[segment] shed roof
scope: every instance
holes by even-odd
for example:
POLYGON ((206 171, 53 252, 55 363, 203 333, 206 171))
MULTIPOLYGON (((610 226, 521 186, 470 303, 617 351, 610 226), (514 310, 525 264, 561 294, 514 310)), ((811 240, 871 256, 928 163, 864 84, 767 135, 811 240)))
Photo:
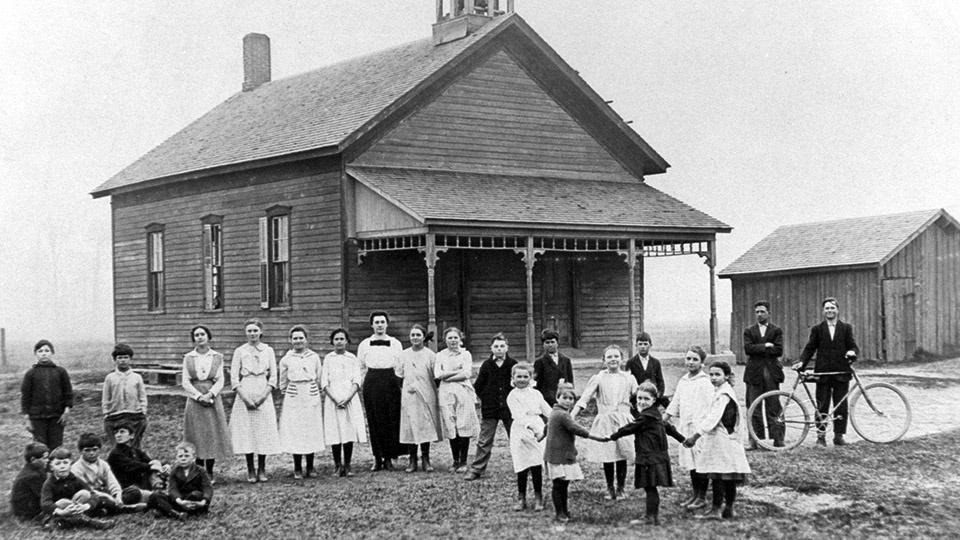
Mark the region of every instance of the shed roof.
MULTIPOLYGON (((309 72, 266 83, 252 90, 237 93, 157 146, 92 191, 94 197, 108 195, 114 190, 157 179, 187 177, 224 167, 322 151, 340 153, 360 133, 381 119, 386 110, 416 95, 448 70, 509 27, 515 28, 569 77, 576 79, 576 84, 588 99, 604 103, 517 14, 510 14, 496 17, 465 38, 437 46, 428 38, 341 62, 309 72)), ((624 123, 619 130, 631 141, 624 151, 644 156, 646 174, 665 171, 667 163, 624 123)), ((620 118, 604 104, 605 116, 620 118)))
POLYGON ((842 266, 873 265, 884 263, 917 235, 942 216, 957 226, 956 220, 943 209, 936 209, 893 214, 781 226, 752 247, 719 273, 720 278, 734 275, 791 271, 842 266))
POLYGON ((655 228, 659 231, 696 229, 705 232, 729 232, 730 226, 644 183, 616 183, 592 180, 552 178, 420 169, 349 166, 347 173, 423 223, 450 222, 471 222, 482 225, 514 225, 519 223, 580 228, 631 230, 655 228))

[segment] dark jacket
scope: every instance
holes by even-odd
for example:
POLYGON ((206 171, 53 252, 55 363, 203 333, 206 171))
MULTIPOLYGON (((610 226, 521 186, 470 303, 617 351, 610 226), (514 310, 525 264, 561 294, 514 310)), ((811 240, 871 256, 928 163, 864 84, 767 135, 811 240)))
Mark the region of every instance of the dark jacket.
POLYGON ((547 424, 547 431, 544 461, 549 464, 572 464, 577 462, 577 453, 575 442, 575 436, 588 437, 589 430, 577 424, 570 415, 569 411, 555 404, 547 424))
POLYGON ((473 384, 476 393, 481 402, 481 416, 486 419, 496 419, 511 420, 510 412, 506 402, 508 395, 512 389, 511 382, 511 368, 518 363, 507 354, 501 366, 497 367, 492 355, 482 363, 477 378, 473 384))
POLYGON ((658 396, 662 396, 665 390, 665 386, 661 364, 655 357, 649 356, 647 368, 643 370, 639 355, 635 355, 628 360, 625 366, 626 370, 630 372, 639 384, 647 380, 651 381, 656 387, 658 392, 658 396))
POLYGON ((151 459, 145 452, 128 444, 116 444, 109 454, 107 460, 119 484, 124 488, 132 485, 145 488, 149 487, 148 477, 153 473, 150 463, 151 459))
POLYGON ((641 411, 636 420, 622 427, 610 436, 613 441, 625 436, 634 435, 634 444, 637 464, 647 465, 664 464, 670 464, 666 435, 668 434, 679 442, 685 441, 684 435, 680 434, 673 425, 663 422, 659 408, 655 404, 641 411))
POLYGON ((768 322, 765 335, 761 337, 758 324, 754 324, 745 330, 743 336, 744 352, 747 356, 747 361, 743 379, 747 385, 764 386, 764 370, 768 371, 774 382, 778 384, 784 381, 784 373, 779 359, 783 353, 783 333, 782 329, 768 322), (773 343, 775 347, 769 348, 764 345, 768 342, 773 343))
POLYGON ((552 406, 556 403, 556 395, 558 388, 559 380, 564 379, 567 383, 574 384, 574 378, 572 364, 569 358, 558 352, 558 359, 556 364, 545 352, 534 361, 534 378, 536 382, 536 388, 543 396, 546 402, 552 406))
POLYGON ((174 467, 171 471, 169 478, 169 487, 168 492, 170 496, 174 501, 178 498, 196 500, 189 495, 194 492, 203 494, 203 499, 207 501, 207 505, 202 509, 204 511, 209 508, 213 494, 213 488, 208 475, 205 470, 195 464, 191 464, 187 467, 174 467))
POLYGON ((48 516, 52 515, 56 507, 56 502, 61 499, 71 499, 78 491, 91 489, 87 484, 70 472, 65 478, 58 478, 53 474, 48 475, 41 489, 40 507, 44 515, 48 516))
POLYGON ((850 362, 845 356, 847 351, 852 350, 859 354, 859 349, 853 337, 853 326, 838 319, 836 325, 834 339, 830 338, 829 328, 826 320, 812 327, 808 341, 801 354, 800 359, 801 364, 804 369, 812 357, 816 355, 815 372, 850 372, 850 362))
POLYGON ((28 415, 32 418, 50 418, 62 416, 65 408, 73 406, 74 397, 69 375, 65 369, 50 362, 44 363, 38 362, 26 372, 21 385, 21 414, 28 415))
POLYGON ((42 487, 47 477, 46 471, 38 467, 38 462, 26 464, 16 477, 10 495, 10 505, 13 515, 18 518, 27 520, 37 518, 41 513, 41 495, 42 487))

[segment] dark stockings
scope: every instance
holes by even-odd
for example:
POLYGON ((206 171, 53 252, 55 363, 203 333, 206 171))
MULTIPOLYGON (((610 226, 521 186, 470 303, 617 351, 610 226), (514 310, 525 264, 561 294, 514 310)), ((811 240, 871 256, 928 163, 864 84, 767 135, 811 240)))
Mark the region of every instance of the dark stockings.
POLYGON ((204 467, 208 475, 212 475, 215 461, 214 459, 201 459, 197 458, 195 462, 197 466, 204 467))
POLYGON ((645 503, 647 516, 656 516, 659 510, 660 498, 657 487, 648 487, 644 488, 646 496, 646 501, 645 503))
MULTIPOLYGON (((249 453, 245 455, 248 473, 254 473, 254 453, 249 453)), ((266 456, 264 455, 257 454, 257 471, 262 472, 265 470, 265 462, 266 456)))
MULTIPOLYGON (((340 444, 335 444, 331 446, 335 466, 338 467, 344 466, 349 467, 351 463, 353 446, 353 441, 340 444)), ((308 457, 308 468, 310 462, 308 457)))
POLYGON ((568 497, 568 489, 569 481, 562 479, 554 479, 552 486, 552 499, 557 517, 558 516, 569 516, 569 513, 567 505, 568 497))
POLYGON ((518 494, 520 498, 525 498, 526 494, 528 471, 532 479, 534 495, 538 498, 542 496, 542 466, 534 466, 517 473, 517 480, 518 494))
MULTIPOLYGON (((302 472, 302 462, 303 454, 293 454, 294 466, 295 472, 302 472)), ((314 471, 314 454, 305 454, 306 460, 306 467, 308 472, 314 471)))
POLYGON ((604 473, 608 489, 613 491, 614 487, 614 477, 616 477, 616 489, 621 492, 624 488, 627 471, 627 464, 626 460, 620 460, 615 462, 607 462, 603 463, 604 473))
POLYGON ((450 445, 453 456, 454 463, 458 465, 465 465, 467 462, 470 441, 469 437, 457 437, 450 440, 450 445))
MULTIPOLYGON (((430 454, 430 443, 429 442, 425 443, 421 443, 419 446, 419 451, 423 458, 429 460, 430 454)), ((409 452, 409 456, 412 461, 416 461, 418 457, 418 445, 414 444, 408 444, 409 452)))
POLYGON ((707 490, 709 486, 709 478, 707 475, 698 473, 694 470, 690 470, 692 489, 693 487, 694 495, 698 498, 705 498, 707 490))

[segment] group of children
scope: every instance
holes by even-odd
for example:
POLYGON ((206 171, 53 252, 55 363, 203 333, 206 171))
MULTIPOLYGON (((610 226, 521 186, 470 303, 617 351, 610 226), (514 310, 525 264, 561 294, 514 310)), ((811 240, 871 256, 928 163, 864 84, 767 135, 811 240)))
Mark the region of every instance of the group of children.
MULTIPOLYGON (((567 359, 566 376, 550 382, 555 388, 536 388, 535 373, 544 370, 509 358, 507 338, 499 333, 491 339, 491 353, 472 384, 472 356, 463 346, 463 333, 450 327, 442 335, 446 348, 435 354, 426 345, 431 337, 421 325, 413 325, 409 335, 411 347, 396 354, 391 371, 401 382, 398 442, 410 450, 407 472, 431 470, 429 443, 448 438, 453 456, 452 472, 466 473, 466 480, 480 479, 489 459, 498 422, 506 427, 517 485, 516 510, 545 508, 542 490, 544 472, 552 482, 552 500, 558 521, 569 521, 568 483, 584 478, 577 461, 576 436, 592 439, 587 458, 603 464, 608 500, 624 499, 628 460, 635 460, 635 487, 646 493, 646 524, 659 524, 659 487, 674 486, 666 435, 681 441, 680 466, 690 472, 692 492, 684 507, 693 510, 705 508, 709 480, 713 478, 712 506, 700 517, 732 518, 737 486, 750 471, 740 439, 739 410, 730 384, 731 370, 728 364, 715 361, 704 374, 705 351, 692 346, 685 356, 686 371, 664 413, 663 378, 659 363, 649 354, 650 336, 642 332, 637 343, 640 354, 624 364, 622 350, 613 344, 603 351, 603 371, 591 377, 578 401, 567 359), (598 411, 589 430, 579 426, 575 417, 594 400, 598 411), (476 459, 468 467, 469 438, 477 437, 476 459), (533 483, 533 503, 527 504, 528 477, 533 483)), ((314 475, 314 454, 331 445, 337 476, 351 477, 352 444, 367 441, 366 415, 358 397, 364 387, 367 365, 346 349, 350 337, 345 329, 335 329, 329 337, 333 350, 322 359, 307 347, 307 329, 295 325, 289 333, 291 347, 278 364, 273 349, 260 341, 262 323, 254 318, 243 325, 248 342, 234 351, 231 367, 232 384, 236 393, 229 425, 220 395, 224 385, 223 356, 210 348, 211 330, 199 324, 190 331, 195 348, 184 357, 182 384, 188 395, 184 416, 183 442, 178 445, 173 470, 149 459, 138 447, 146 424, 146 396, 141 377, 129 369, 133 351, 121 343, 113 351, 117 369, 105 380, 102 403, 106 433, 113 433, 117 443, 106 463, 99 459, 100 440, 86 433, 79 443, 80 459, 70 465, 71 452, 62 446, 62 425, 71 404, 69 379, 61 368, 50 370, 53 345, 43 340, 37 344, 38 364, 25 376, 23 405, 38 442, 50 423, 59 426, 60 439, 50 438, 50 476, 44 476, 48 446, 32 442, 25 453, 26 463, 13 491, 32 490, 41 478, 51 487, 36 490, 39 503, 14 510, 17 515, 30 518, 39 514, 55 526, 77 525, 108 526, 94 516, 151 508, 174 518, 205 511, 211 502, 214 460, 236 453, 246 456, 249 483, 266 482, 265 456, 282 452, 293 454, 295 479, 314 475), (57 388, 65 406, 38 406, 36 395, 26 393, 33 387, 57 388), (284 396, 278 424, 272 390, 284 396)), ((544 355, 537 362, 553 362, 552 368, 563 367, 556 355, 544 355)), ((541 341, 557 340, 557 333, 547 331, 541 341)), ((386 464, 378 458, 374 471, 386 464)))
POLYGON ((188 515, 206 512, 212 499, 212 486, 204 470, 195 464, 195 447, 186 441, 175 446, 176 457, 172 467, 151 459, 142 451, 132 446, 133 432, 130 426, 120 425, 115 430, 115 445, 105 460, 101 458, 102 439, 94 433, 83 433, 76 443, 80 458, 74 459, 69 447, 60 446, 50 451, 44 443, 28 442, 24 452, 25 465, 16 478, 11 491, 11 512, 19 519, 43 523, 46 528, 59 529, 78 527, 111 528, 115 522, 101 518, 112 515, 155 509, 158 514, 182 520, 188 515))

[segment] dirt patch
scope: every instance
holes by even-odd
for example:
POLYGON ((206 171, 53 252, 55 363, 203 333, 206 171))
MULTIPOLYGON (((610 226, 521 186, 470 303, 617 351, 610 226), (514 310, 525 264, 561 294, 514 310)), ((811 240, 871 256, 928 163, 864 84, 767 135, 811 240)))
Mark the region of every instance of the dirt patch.
POLYGON ((853 505, 854 501, 845 498, 836 494, 821 492, 817 490, 804 490, 803 492, 786 487, 773 485, 761 486, 748 486, 743 486, 740 496, 744 499, 764 504, 776 506, 789 515, 804 514, 814 514, 822 511, 846 508, 853 505))

